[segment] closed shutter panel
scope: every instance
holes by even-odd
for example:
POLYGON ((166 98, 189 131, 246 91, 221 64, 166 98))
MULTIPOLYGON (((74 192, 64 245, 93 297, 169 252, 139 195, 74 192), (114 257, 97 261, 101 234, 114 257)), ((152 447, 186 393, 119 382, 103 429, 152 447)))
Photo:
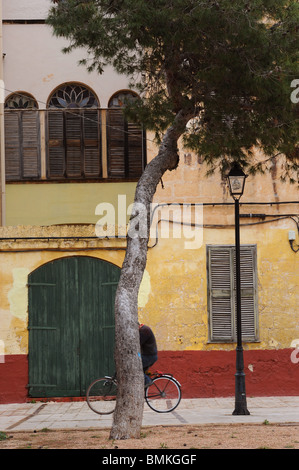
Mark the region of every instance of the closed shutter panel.
POLYGON ((38 111, 20 110, 16 111, 5 111, 5 138, 6 160, 6 180, 38 179, 40 176, 40 150, 39 127, 39 116, 38 111))
POLYGON ((82 135, 81 127, 82 121, 82 117, 79 110, 74 112, 70 111, 64 111, 65 115, 66 131, 66 173, 67 177, 80 177, 82 173, 81 155, 82 155, 81 149, 82 135))
MULTIPOLYGON (((236 287, 235 264, 235 247, 208 247, 209 293, 210 331, 210 336, 212 341, 229 341, 236 340, 236 287)), ((242 337, 248 341, 257 339, 257 304, 256 259, 256 247, 251 246, 249 247, 241 247, 240 252, 241 284, 241 307, 242 329, 242 337)))
POLYGON ((51 178, 60 178, 64 177, 65 173, 65 156, 64 133, 64 122, 63 113, 60 111, 48 111, 48 176, 51 178))
POLYGON ((21 111, 22 123, 23 149, 23 178, 39 178, 40 174, 40 157, 39 134, 39 116, 38 111, 21 111))
POLYGON ((107 131, 108 139, 108 171, 109 177, 114 178, 125 178, 125 142, 124 123, 124 119, 122 111, 118 110, 110 109, 108 112, 108 133, 107 131))
MULTIPOLYGON (((256 296, 255 273, 255 252, 254 247, 249 248, 241 247, 240 252, 241 287, 241 307, 242 329, 242 337, 245 339, 254 339, 256 335, 256 324, 255 317, 256 304, 255 300, 256 296)), ((235 266, 235 250, 233 251, 234 281, 234 290, 236 285, 235 266)), ((236 337, 236 330, 235 335, 236 337)))
POLYGON ((21 179, 21 147, 20 128, 19 111, 5 111, 5 160, 6 180, 17 180, 21 179))
POLYGON ((210 249, 210 270, 209 268, 210 291, 209 295, 210 299, 210 315, 211 337, 212 340, 232 340, 232 322, 231 289, 231 276, 230 253, 230 249, 215 249, 210 249))
POLYGON ((129 123, 124 119, 123 112, 118 109, 108 109, 108 129, 107 133, 108 137, 108 169, 109 177, 114 178, 123 178, 128 177, 133 178, 137 178, 141 176, 143 169, 143 132, 140 126, 133 123, 129 123))
POLYGON ((101 164, 100 141, 100 125, 99 110, 85 110, 84 113, 83 125, 84 137, 84 172, 86 177, 101 177, 101 164))
POLYGON ((140 127, 133 123, 128 123, 127 130, 128 128, 128 177, 137 177, 141 176, 143 169, 143 133, 140 127))
POLYGON ((77 110, 58 110, 48 112, 48 131, 49 135, 48 156, 48 170, 50 178, 73 178, 77 179, 85 177, 101 177, 101 171, 100 134, 99 110, 77 110))

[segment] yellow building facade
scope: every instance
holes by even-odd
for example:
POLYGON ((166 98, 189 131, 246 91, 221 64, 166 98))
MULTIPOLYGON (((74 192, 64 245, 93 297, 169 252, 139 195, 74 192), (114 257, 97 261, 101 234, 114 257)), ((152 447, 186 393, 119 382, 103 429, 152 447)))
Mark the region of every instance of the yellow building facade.
MULTIPOLYGON (((184 396, 222 396, 233 395, 234 383, 236 338, 234 331, 231 337, 214 337, 212 314, 209 255, 211 248, 234 249, 234 208, 227 188, 218 173, 206 179, 205 170, 194 155, 188 155, 188 165, 182 149, 179 168, 163 178, 163 187, 157 189, 153 209, 155 213, 151 229, 147 264, 139 294, 139 319, 152 327, 156 335, 159 349, 158 369, 173 373, 182 383, 184 396), (182 191, 182 187, 187 188, 185 197, 176 195, 177 190, 182 191), (195 225, 189 227, 190 219, 195 225)), ((271 174, 262 176, 248 177, 241 203, 241 246, 253 248, 256 257, 252 275, 255 279, 254 335, 243 339, 247 392, 252 395, 298 394, 298 365, 296 351, 298 344, 298 256, 289 243, 289 232, 297 231, 296 224, 298 207, 295 188, 272 178, 271 174), (284 193, 288 189, 288 198, 274 196, 273 186, 284 193)), ((74 223, 46 225, 44 219, 46 212, 42 214, 39 224, 9 226, 1 228, 1 338, 5 353, 1 366, 10 371, 1 377, 18 377, 19 382, 13 390, 3 385, 2 401, 31 399, 28 393, 28 359, 30 355, 29 328, 30 318, 29 287, 28 280, 31 272, 56 260, 83 257, 95 258, 121 268, 126 248, 125 238, 118 237, 112 225, 105 238, 97 238, 95 216, 100 220, 95 208, 74 223)), ((123 199, 109 200, 118 214, 118 204, 124 200, 128 211, 131 200, 129 194, 124 198, 124 187, 120 182, 116 191, 123 199)), ((26 202, 22 214, 23 220, 37 214, 26 202)), ((7 208, 14 200, 9 198, 10 191, 16 193, 19 185, 10 184, 7 193, 7 208)), ((42 191, 43 185, 28 184, 27 193, 38 191, 42 191)), ((74 183, 73 201, 79 203, 79 191, 74 183)), ((100 195, 102 186, 109 183, 92 183, 100 195)), ((61 185, 56 185, 58 200, 61 185)))
MULTIPOLYGON (((140 167, 155 156, 156 149, 149 133, 145 136, 120 120, 113 98, 130 91, 124 79, 107 70, 103 77, 88 74, 76 65, 78 57, 60 55, 62 43, 51 36, 43 21, 46 10, 31 8, 16 12, 7 1, 4 10, 4 76, 6 104, 18 98, 16 108, 6 107, 6 147, 5 224, 0 229, 0 402, 18 402, 39 398, 84 397, 88 383, 100 373, 113 373, 113 305, 115 290, 126 247, 125 235, 140 167), (57 89, 65 95, 71 89, 79 95, 91 91, 96 100, 96 106, 80 110, 80 121, 66 110, 50 107, 51 100, 57 99, 57 89), (43 45, 43 51, 37 50, 36 66, 23 60, 30 52, 32 29, 43 45), (35 105, 27 115, 21 105, 27 97, 33 97, 35 105), (20 130, 17 146, 12 138, 16 124, 20 130), (23 42, 17 58, 14 54, 21 37, 23 42), (100 224, 105 235, 99 237, 100 224), (57 130, 64 128, 63 139, 57 130), (46 49, 49 61, 43 60, 46 49)), ((236 341, 234 247, 234 206, 225 178, 216 171, 212 176, 206 177, 207 169, 200 158, 181 147, 179 167, 165 175, 155 194, 147 263, 138 298, 139 320, 151 326, 157 338, 159 357, 154 368, 174 374, 181 383, 184 397, 230 396, 234 394, 236 341)), ((297 186, 280 181, 280 162, 273 160, 266 175, 248 176, 240 205, 243 341, 247 394, 252 395, 298 395, 299 379, 298 243, 299 206, 297 186)))

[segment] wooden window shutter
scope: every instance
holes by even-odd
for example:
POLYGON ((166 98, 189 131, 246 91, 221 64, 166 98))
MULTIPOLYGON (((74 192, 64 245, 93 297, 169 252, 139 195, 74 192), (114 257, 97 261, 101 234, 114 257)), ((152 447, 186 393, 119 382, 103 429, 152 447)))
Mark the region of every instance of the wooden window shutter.
POLYGON ((82 142, 82 129, 81 131, 82 118, 79 110, 73 111, 64 111, 65 124, 66 144, 66 176, 71 178, 72 177, 78 177, 82 176, 82 167, 81 158, 83 159, 81 148, 82 142))
POLYGON ((133 178, 141 176, 143 169, 143 132, 141 128, 137 125, 133 123, 127 123, 127 129, 128 133, 127 137, 128 141, 128 176, 133 178))
POLYGON ((48 111, 48 133, 49 137, 48 146, 48 170, 50 178, 65 178, 73 179, 101 177, 101 152, 99 110, 87 109, 66 110, 62 110, 48 111))
POLYGON ((40 179, 40 141, 39 112, 36 110, 16 110, 12 111, 8 110, 5 113, 5 148, 6 154, 6 180, 13 180, 40 179))
POLYGON ((108 110, 108 128, 107 132, 108 140, 108 175, 112 178, 136 178, 140 177, 144 168, 144 133, 140 126, 125 120, 121 109, 112 109, 114 108, 108 110))
POLYGON ((23 178, 40 178, 40 166, 39 123, 39 112, 34 110, 30 111, 22 111, 21 114, 22 121, 23 145, 23 156, 22 160, 23 164, 23 178))
POLYGON ((231 289, 231 273, 230 250, 223 247, 221 248, 211 248, 209 251, 209 292, 211 340, 226 340, 231 341, 233 338, 232 312, 231 289))
POLYGON ((5 160, 6 180, 17 180, 21 179, 21 135, 20 128, 19 111, 5 111, 5 160))
POLYGON ((58 111, 48 111, 47 115, 48 119, 48 176, 51 178, 60 178, 64 177, 65 173, 65 153, 64 130, 64 118, 63 114, 60 110, 58 111))
MULTIPOLYGON (((236 283, 235 276, 235 247, 214 246, 208 248, 208 293, 209 311, 210 337, 211 341, 236 341, 236 294, 235 287, 236 283)), ((248 341, 253 341, 257 339, 257 286, 256 263, 256 246, 242 246, 240 252, 241 278, 241 303, 242 325, 242 338, 248 341)))
POLYGON ((108 112, 108 129, 107 133, 108 139, 108 173, 109 177, 114 178, 123 178, 126 176, 125 161, 125 142, 124 123, 124 119, 122 111, 118 110, 110 109, 108 112))
MULTIPOLYGON (((255 338, 257 334, 256 319, 256 312, 257 308, 256 301, 257 296, 256 287, 256 272, 255 253, 256 255, 255 247, 241 247, 240 254, 241 285, 241 301, 242 323, 242 337, 245 339, 251 340, 255 338)), ((233 250, 234 281, 234 299, 236 298, 235 289, 236 289, 235 262, 235 250, 233 250)), ((236 336, 236 320, 235 322, 235 338, 236 336)))
POLYGON ((84 138, 83 136, 84 146, 84 173, 86 177, 101 177, 101 157, 100 120, 100 114, 98 110, 86 109, 84 111, 83 128, 84 138))

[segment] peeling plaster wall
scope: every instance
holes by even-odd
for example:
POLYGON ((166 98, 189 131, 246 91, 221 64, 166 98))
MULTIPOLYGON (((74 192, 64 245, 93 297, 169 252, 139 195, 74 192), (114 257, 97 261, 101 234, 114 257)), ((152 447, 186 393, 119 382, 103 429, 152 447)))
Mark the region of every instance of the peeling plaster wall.
MULTIPOLYGON (((203 246, 195 250, 184 250, 184 239, 160 239, 155 247, 149 250, 147 266, 141 284, 138 301, 139 307, 139 320, 151 326, 156 334, 159 351, 159 359, 155 367, 174 374, 182 384, 184 397, 225 396, 234 394, 235 355, 235 343, 208 343, 208 332, 206 261, 205 243, 219 243, 219 232, 205 229, 203 246)), ((298 364, 291 361, 291 355, 297 338, 299 338, 298 305, 298 276, 297 261, 284 238, 285 229, 275 228, 266 237, 251 228, 243 229, 242 243, 258 243, 259 320, 260 342, 244 344, 244 355, 247 392, 252 395, 293 395, 299 392, 298 364)), ((124 257, 125 240, 78 240, 43 241, 39 240, 19 241, 0 241, 1 249, 7 251, 1 253, 0 277, 1 281, 0 308, 0 341, 4 348, 4 359, 0 365, 2 373, 0 381, 0 402, 25 401, 27 396, 28 362, 28 298, 27 277, 30 272, 47 262, 66 256, 94 256, 121 267, 124 257), (43 251, 50 247, 56 251, 43 251), (12 252, 17 248, 22 252, 12 252)), ((2 235, 11 235, 46 236, 51 233, 55 236, 87 236, 93 233, 94 226, 77 226, 1 228, 2 235)), ((232 231, 221 231, 221 244, 233 244, 232 231)))
MULTIPOLYGON (((163 202, 164 191, 171 190, 164 202, 210 202, 203 209, 203 230, 198 247, 186 250, 186 238, 175 238, 171 224, 169 238, 163 238, 166 232, 159 223, 156 239, 156 229, 152 231, 146 269, 139 292, 139 320, 151 326, 156 334, 159 351, 158 369, 173 373, 182 382, 184 397, 234 395, 235 343, 208 343, 206 245, 234 245, 234 205, 209 205, 213 202, 231 202, 218 174, 207 181, 197 160, 193 157, 191 175, 183 164, 178 168, 177 178, 182 178, 186 187, 193 184, 193 200, 188 191, 180 198, 175 194, 177 183, 175 179, 163 178, 164 190, 159 186, 155 200, 163 202)), ((244 355, 247 390, 250 394, 268 395, 299 394, 298 364, 291 361, 295 340, 299 338, 298 288, 299 284, 298 255, 291 250, 288 240, 288 231, 297 228, 291 218, 284 218, 270 223, 255 218, 241 220, 241 244, 257 244, 259 342, 244 343, 244 355)), ((0 366, 4 371, 5 383, 0 385, 0 400, 26 400, 27 361, 28 347, 28 301, 25 282, 27 274, 48 261, 62 257, 82 254, 95 256, 121 266, 124 257, 125 239, 114 239, 112 226, 111 239, 75 240, 30 240, 26 241, 4 240, 0 242, 1 257, 0 274, 1 283, 0 306, 0 339, 5 348, 4 362, 0 366), (4 384, 15 381, 19 377, 14 393, 4 384)), ((285 213, 299 213, 299 204, 278 205, 272 197, 272 178, 267 176, 263 187, 259 177, 247 181, 243 202, 275 202, 263 205, 241 205, 241 213, 265 213, 274 218, 285 213)), ((1 228, 1 237, 68 236, 95 236, 95 225, 72 224, 59 226, 20 226, 1 228)), ((296 193, 290 185, 288 194, 282 186, 280 201, 296 201, 296 193)), ((74 219, 78 201, 74 190, 74 219)), ((33 208, 28 205, 25 209, 35 217, 33 208)), ((281 186, 280 182, 276 180, 276 188, 281 186)), ((62 218, 66 216, 62 209, 62 218)), ((52 202, 45 200, 45 205, 52 202)))
POLYGON ((113 242, 114 250, 111 250, 111 244, 105 239, 80 239, 80 237, 89 237, 95 236, 94 225, 85 225, 69 226, 68 225, 52 227, 0 227, 0 235, 7 238, 13 237, 29 237, 34 239, 14 241, 10 239, 0 241, 0 280, 1 284, 0 303, 0 340, 4 346, 5 355, 28 355, 28 289, 27 285, 29 273, 48 262, 62 257, 82 255, 96 257, 121 267, 125 251, 125 241, 118 239, 113 242), (38 240, 33 237, 48 237, 78 237, 77 239, 55 240, 38 240))
MULTIPOLYGON (((155 248, 148 253, 147 274, 150 278, 151 286, 147 303, 140 306, 140 313, 143 322, 152 325, 157 335, 158 342, 163 350, 230 350, 235 349, 235 344, 227 343, 208 343, 207 288, 206 259, 206 248, 205 244, 197 250, 183 250, 184 240, 166 240, 161 238, 155 248)), ((298 263, 295 255, 285 238, 286 229, 271 230, 266 238, 262 232, 247 228, 242 230, 242 244, 257 244, 259 327, 260 341, 255 343, 245 343, 245 349, 282 349, 291 347, 292 340, 299 337, 298 307, 299 297, 298 289, 299 283, 298 263)), ((219 240, 219 232, 207 228, 204 232, 204 239, 207 244, 234 244, 234 235, 224 229, 219 240)))

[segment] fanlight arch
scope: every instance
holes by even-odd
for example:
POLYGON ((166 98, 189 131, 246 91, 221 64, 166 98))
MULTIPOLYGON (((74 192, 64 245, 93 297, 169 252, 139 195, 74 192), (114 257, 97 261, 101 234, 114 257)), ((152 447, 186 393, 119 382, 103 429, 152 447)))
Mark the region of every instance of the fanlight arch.
POLYGON ((53 91, 49 98, 48 103, 48 108, 63 109, 71 109, 94 108, 99 108, 99 101, 94 92, 88 87, 79 83, 73 82, 61 85, 53 91))

